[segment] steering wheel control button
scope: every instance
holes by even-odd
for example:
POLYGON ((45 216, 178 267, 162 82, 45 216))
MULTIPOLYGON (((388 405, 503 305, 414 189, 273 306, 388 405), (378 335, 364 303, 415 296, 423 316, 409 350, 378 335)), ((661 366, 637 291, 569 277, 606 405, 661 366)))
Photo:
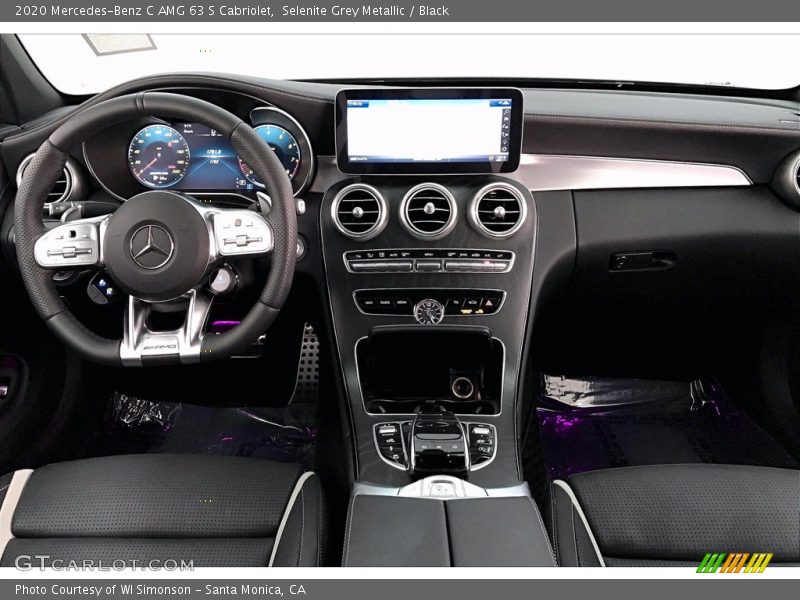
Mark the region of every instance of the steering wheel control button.
POLYGON ((230 256, 256 254, 264 254, 272 250, 272 232, 270 227, 261 215, 252 211, 238 210, 236 211, 219 211, 213 215, 214 232, 218 243, 219 254, 223 256, 230 256))
POLYGON ((215 295, 220 296, 229 294, 236 288, 238 281, 236 274, 228 267, 222 267, 216 271, 209 284, 209 288, 215 295))
POLYGON ((87 294, 91 301, 99 305, 106 305, 117 300, 121 296, 118 292, 114 283, 105 273, 97 273, 92 278, 87 286, 87 294))
POLYGON ((75 266, 91 266, 100 264, 100 240, 102 235, 101 226, 104 230, 106 218, 97 219, 81 223, 71 223, 59 226, 48 231, 37 240, 34 247, 34 256, 38 265, 47 268, 55 268, 75 266))
POLYGON ((153 270, 158 269, 166 265, 173 255, 175 247, 174 239, 165 228, 159 225, 149 224, 141 227, 133 234, 130 240, 130 253, 133 260, 136 264, 144 269, 153 270))

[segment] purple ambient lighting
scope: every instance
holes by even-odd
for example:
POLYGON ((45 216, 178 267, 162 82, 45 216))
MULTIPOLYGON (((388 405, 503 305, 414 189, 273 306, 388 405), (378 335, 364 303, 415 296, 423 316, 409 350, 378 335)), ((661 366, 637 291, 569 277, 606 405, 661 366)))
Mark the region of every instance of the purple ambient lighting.
MULTIPOLYGON (((665 394, 654 394, 653 402, 638 395, 635 402, 610 406, 576 408, 554 402, 554 398, 538 394, 536 412, 547 475, 550 480, 566 478, 574 474, 595 470, 638 465, 688 463, 753 464, 783 468, 796 468, 797 462, 741 409, 735 406, 717 381, 708 379, 702 383, 705 393, 702 397, 693 397, 687 384, 686 396, 670 398, 665 394)), ((619 397, 626 396, 625 380, 621 380, 612 392, 619 397)), ((606 384, 603 389, 606 394, 610 386, 606 384)))
POLYGON ((223 333, 232 329, 240 324, 240 321, 236 320, 216 320, 211 323, 209 330, 210 333, 223 333))

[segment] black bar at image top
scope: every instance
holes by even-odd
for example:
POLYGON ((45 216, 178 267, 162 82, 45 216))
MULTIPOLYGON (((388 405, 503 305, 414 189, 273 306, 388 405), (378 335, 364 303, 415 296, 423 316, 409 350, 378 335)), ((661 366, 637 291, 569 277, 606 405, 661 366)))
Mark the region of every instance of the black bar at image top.
POLYGON ((535 0, 524 2, 516 0, 432 0, 426 3, 403 0, 388 2, 365 2, 361 0, 321 0, 284 2, 265 2, 257 0, 122 0, 107 2, 99 0, 22 0, 18 2, 0 3, 0 21, 12 23, 35 22, 291 22, 425 22, 429 23, 478 22, 705 22, 709 23, 780 22, 800 21, 800 3, 781 0, 763 0, 757 3, 740 0, 674 0, 668 3, 633 0, 565 0, 558 2, 535 0))

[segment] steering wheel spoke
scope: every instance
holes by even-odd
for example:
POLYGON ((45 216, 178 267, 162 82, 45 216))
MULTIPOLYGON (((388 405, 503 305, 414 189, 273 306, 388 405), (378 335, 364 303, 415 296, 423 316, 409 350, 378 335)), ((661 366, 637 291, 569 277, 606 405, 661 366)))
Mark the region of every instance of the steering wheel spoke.
POLYGON ((100 267, 104 265, 102 253, 103 243, 110 215, 71 221, 56 227, 48 231, 37 240, 34 246, 34 258, 39 266, 48 269, 61 270, 72 267, 100 267))
POLYGON ((269 254, 273 251, 274 238, 271 226, 261 214, 250 210, 232 209, 210 209, 209 216, 211 220, 217 258, 221 259, 269 254))
POLYGON ((214 297, 201 289, 195 289, 187 294, 188 306, 183 324, 179 328, 169 331, 152 331, 148 324, 152 303, 130 296, 124 320, 124 332, 120 350, 120 356, 124 366, 141 366, 147 364, 190 364, 199 362, 205 327, 214 297))

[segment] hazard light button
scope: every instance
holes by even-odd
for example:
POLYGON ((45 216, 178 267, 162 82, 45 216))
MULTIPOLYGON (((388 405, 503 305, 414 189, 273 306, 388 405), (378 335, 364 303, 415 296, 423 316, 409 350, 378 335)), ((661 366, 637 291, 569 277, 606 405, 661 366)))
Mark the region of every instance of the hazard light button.
POLYGON ((496 297, 486 297, 481 300, 480 308, 483 312, 483 314, 490 314, 495 312, 498 308, 500 303, 500 299, 496 297))

